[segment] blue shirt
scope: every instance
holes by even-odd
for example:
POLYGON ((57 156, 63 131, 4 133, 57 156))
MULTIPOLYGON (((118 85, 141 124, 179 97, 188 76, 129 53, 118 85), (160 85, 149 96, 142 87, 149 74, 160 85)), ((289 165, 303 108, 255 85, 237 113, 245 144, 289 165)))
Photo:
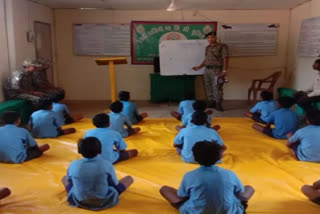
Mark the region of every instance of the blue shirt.
POLYGON ((137 122, 137 116, 139 115, 136 104, 133 103, 129 101, 121 101, 123 105, 123 109, 121 113, 125 115, 129 120, 132 124, 138 123, 137 122))
POLYGON ((194 112, 193 105, 193 103, 196 101, 194 100, 184 100, 179 103, 178 112, 182 117, 182 121, 184 117, 186 115, 194 112))
POLYGON ((271 113, 265 120, 265 122, 270 124, 274 124, 273 134, 275 138, 282 139, 286 139, 286 134, 290 133, 291 132, 295 132, 297 128, 298 124, 298 118, 296 114, 289 109, 283 108, 281 108, 271 113))
POLYGON ((59 118, 59 120, 64 121, 64 125, 65 123, 65 115, 70 115, 70 112, 68 108, 65 104, 57 103, 53 102, 52 105, 52 111, 56 112, 58 114, 59 118))
POLYGON ((36 141, 35 141, 26 129, 17 127, 18 126, 11 124, 9 124, 2 127, 0 127, 0 162, 9 163, 21 163, 26 159, 27 155, 27 150, 29 147, 33 147, 37 145, 36 141))
POLYGON ((320 126, 319 126, 310 125, 305 127, 298 130, 289 140, 290 143, 301 143, 298 145, 297 152, 297 157, 302 161, 316 162, 320 163, 320 126))
POLYGON ((112 163, 103 159, 102 159, 100 155, 89 159, 88 158, 84 158, 77 160, 72 161, 68 168, 67 173, 67 180, 73 184, 68 194, 68 198, 67 199, 70 205, 75 206, 80 206, 89 209, 96 210, 108 208, 113 206, 118 203, 118 198, 119 194, 115 188, 119 183, 116 177, 114 169, 112 163))
POLYGON ((193 125, 195 126, 188 127, 180 130, 180 131, 174 140, 174 145, 177 146, 182 146, 181 156, 184 162, 191 163, 196 163, 194 159, 192 149, 195 144, 200 141, 217 141, 218 145, 223 145, 223 142, 220 137, 216 131, 210 128, 203 126, 193 125))
POLYGON ((32 136, 36 138, 53 138, 58 136, 58 129, 64 124, 64 120, 61 120, 57 113, 49 110, 38 110, 31 115, 30 119, 29 124, 32 129, 32 136))
POLYGON ((216 166, 212 166, 208 167, 204 166, 200 166, 199 168, 185 174, 177 192, 178 196, 183 198, 187 197, 189 198, 179 209, 180 213, 185 214, 202 214, 206 213, 211 214, 243 214, 244 209, 240 201, 237 197, 238 194, 244 192, 244 188, 235 174, 231 171, 220 168, 216 166))
POLYGON ((255 106, 250 109, 250 113, 254 113, 259 112, 261 114, 260 118, 264 121, 270 114, 276 110, 277 110, 277 103, 275 101, 271 100, 272 101, 261 101, 257 103, 256 104, 255 106))
MULTIPOLYGON (((190 113, 186 115, 185 116, 182 120, 182 126, 187 127, 191 127, 189 126, 195 125, 191 122, 192 120, 192 115, 195 113, 190 113)), ((208 115, 208 119, 207 119, 209 127, 210 125, 211 127, 213 115, 208 115)))
POLYGON ((125 150, 127 146, 123 140, 122 136, 117 132, 108 128, 95 128, 97 129, 92 129, 87 131, 84 136, 84 138, 89 137, 95 137, 101 142, 102 148, 102 155, 101 153, 102 158, 109 161, 113 163, 118 160, 119 156, 119 151, 125 150), (118 151, 114 150, 114 148, 118 150, 118 151))
POLYGON ((121 134, 122 137, 128 137, 128 132, 124 127, 125 124, 128 128, 132 126, 131 122, 129 120, 126 116, 121 113, 117 113, 111 112, 109 113, 110 121, 110 129, 116 131, 121 134))

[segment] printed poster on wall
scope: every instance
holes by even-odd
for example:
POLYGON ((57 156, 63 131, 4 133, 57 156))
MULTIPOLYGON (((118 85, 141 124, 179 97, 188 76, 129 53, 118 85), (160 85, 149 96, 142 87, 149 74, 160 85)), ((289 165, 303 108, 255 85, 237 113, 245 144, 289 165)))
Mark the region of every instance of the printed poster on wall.
POLYGON ((132 64, 153 64, 153 58, 159 56, 159 45, 162 41, 169 40, 195 40, 204 39, 206 34, 212 31, 217 32, 217 22, 161 22, 139 21, 132 21, 131 26, 131 50, 132 64))

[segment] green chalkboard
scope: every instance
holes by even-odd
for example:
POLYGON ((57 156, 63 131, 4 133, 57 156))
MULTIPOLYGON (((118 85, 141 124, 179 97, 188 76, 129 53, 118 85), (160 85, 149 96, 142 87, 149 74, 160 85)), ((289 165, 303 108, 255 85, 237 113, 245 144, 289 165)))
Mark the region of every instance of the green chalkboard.
POLYGON ((216 32, 217 28, 217 22, 159 22, 137 21, 132 21, 131 26, 131 50, 132 64, 153 64, 153 58, 159 56, 159 43, 164 40, 191 40, 204 39, 206 34, 212 31, 216 32))

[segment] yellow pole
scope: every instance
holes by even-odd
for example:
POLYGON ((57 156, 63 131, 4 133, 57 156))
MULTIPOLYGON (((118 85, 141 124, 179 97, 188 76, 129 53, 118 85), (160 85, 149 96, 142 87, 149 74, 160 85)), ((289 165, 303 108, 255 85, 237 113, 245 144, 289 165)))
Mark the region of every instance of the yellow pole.
POLYGON ((109 76, 111 97, 111 101, 113 102, 116 101, 116 93, 115 78, 114 67, 114 63, 113 61, 109 61, 109 76))

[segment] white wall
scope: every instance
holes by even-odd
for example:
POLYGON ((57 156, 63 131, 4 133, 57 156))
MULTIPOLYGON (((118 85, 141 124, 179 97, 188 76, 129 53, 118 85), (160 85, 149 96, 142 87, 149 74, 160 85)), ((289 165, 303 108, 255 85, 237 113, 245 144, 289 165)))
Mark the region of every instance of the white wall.
MULTIPOLYGON (((290 16, 290 10, 222 10, 200 11, 201 16, 194 16, 193 11, 189 11, 169 13, 163 10, 145 11, 89 10, 91 11, 75 10, 67 10, 59 9, 55 11, 56 27, 57 59, 58 85, 66 89, 67 93, 67 99, 76 100, 97 100, 110 99, 108 80, 107 67, 97 67, 94 62, 95 57, 79 56, 74 56, 72 49, 72 23, 129 23, 134 20, 175 21, 215 21, 229 23, 280 23, 279 35, 278 52, 277 56, 253 57, 235 57, 230 60, 230 77, 231 81, 225 88, 225 99, 246 99, 247 95, 247 90, 252 79, 259 78, 263 78, 279 69, 286 70, 287 60, 287 50, 290 16)), ((140 100, 149 100, 150 96, 150 87, 149 74, 153 72, 153 66, 143 65, 132 65, 120 65, 116 67, 116 72, 117 90, 128 90, 132 92, 133 99, 140 100)), ((197 78, 196 84, 198 97, 204 97, 204 93, 201 78, 197 78)))
POLYGON ((3 83, 1 80, 6 77, 7 73, 9 70, 9 63, 7 41, 6 29, 5 14, 5 4, 4 0, 0 0, 0 30, 1 28, 0 35, 0 48, 1 52, 0 57, 0 102, 3 101, 2 84, 3 83))
POLYGON ((320 0, 313 0, 309 2, 299 6, 291 10, 290 28, 289 35, 288 58, 288 66, 290 74, 290 86, 298 90, 304 90, 310 87, 312 83, 315 74, 312 68, 312 66, 317 57, 299 57, 297 54, 297 45, 299 40, 299 36, 301 24, 302 20, 305 19, 320 16, 320 0))
MULTIPOLYGON (((19 69, 23 60, 27 58, 31 59, 35 58, 36 55, 34 42, 27 42, 27 31, 34 31, 34 22, 36 21, 43 22, 51 24, 52 30, 53 32, 53 10, 47 7, 31 2, 27 0, 6 0, 6 6, 8 26, 8 38, 10 58, 10 64, 11 70, 19 69)), ((54 40, 54 33, 52 33, 53 42, 54 40)), ((55 56, 55 54, 52 55, 55 56)))

